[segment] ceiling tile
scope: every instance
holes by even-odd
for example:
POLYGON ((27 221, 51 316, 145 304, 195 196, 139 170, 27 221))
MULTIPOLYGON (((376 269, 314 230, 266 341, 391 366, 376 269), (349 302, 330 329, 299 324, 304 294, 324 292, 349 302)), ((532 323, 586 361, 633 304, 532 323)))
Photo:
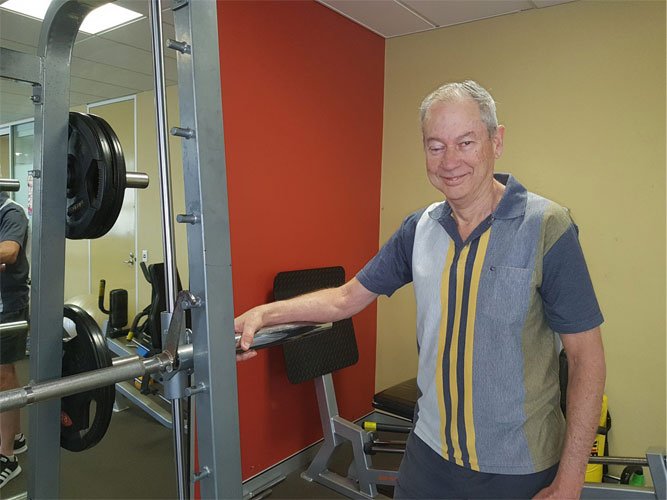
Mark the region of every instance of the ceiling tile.
MULTIPOLYGON (((115 3, 120 6, 127 8, 141 14, 147 18, 150 10, 149 2, 145 0, 116 0, 115 3)), ((162 13, 163 21, 173 25, 173 13, 171 9, 172 4, 172 0, 160 0, 160 2, 162 13)))
POLYGON ((34 114, 34 105, 30 99, 32 93, 32 89, 31 85, 21 83, 4 79, 0 79, 0 124, 4 124, 32 117, 34 114))
MULTIPOLYGON (((152 40, 149 20, 144 18, 123 27, 110 31, 98 36, 99 39, 108 40, 138 48, 146 51, 152 54, 152 40)), ((166 49, 166 39, 175 39, 174 25, 163 23, 163 38, 165 41, 163 53, 165 57, 176 58, 172 50, 166 49)))
POLYGON ((11 40, 4 39, 0 37, 0 46, 6 48, 17 51, 22 52, 27 54, 36 55, 36 47, 31 46, 27 45, 11 40))
POLYGON ((533 8, 532 3, 528 0, 450 0, 444 1, 422 0, 402 0, 404 4, 435 24, 439 27, 448 26, 496 16, 533 8))
MULTIPOLYGON (((153 58, 151 53, 147 51, 99 37, 93 37, 75 46, 74 56, 86 62, 96 62, 113 67, 112 72, 116 68, 122 69, 146 75, 152 75, 153 69, 153 58)), ((176 80, 177 74, 175 59, 165 58, 165 75, 168 80, 176 80)))
POLYGON ((42 23, 38 20, 10 12, 6 10, 0 9, 0 38, 10 40, 33 47, 37 47, 42 23))
POLYGON ((434 27, 416 15, 399 3, 392 0, 358 0, 354 1, 344 0, 318 0, 319 2, 377 33, 385 37, 392 37, 430 29, 434 27))
POLYGON ((111 67, 107 65, 74 57, 72 61, 71 72, 71 76, 78 76, 89 80, 106 82, 106 83, 122 87, 135 88, 144 90, 153 87, 153 81, 152 75, 143 73, 140 74, 123 68, 111 67))
POLYGON ((137 88, 124 87, 97 80, 91 80, 72 76, 70 86, 70 91, 73 92, 81 93, 98 96, 101 99, 108 99, 133 94, 137 92, 137 88))
POLYGON ((532 4, 533 2, 537 8, 539 8, 548 7, 565 3, 569 3, 574 1, 576 0, 532 0, 532 4))
POLYGON ((70 92, 70 107, 92 103, 102 100, 99 96, 88 94, 76 92, 70 92))

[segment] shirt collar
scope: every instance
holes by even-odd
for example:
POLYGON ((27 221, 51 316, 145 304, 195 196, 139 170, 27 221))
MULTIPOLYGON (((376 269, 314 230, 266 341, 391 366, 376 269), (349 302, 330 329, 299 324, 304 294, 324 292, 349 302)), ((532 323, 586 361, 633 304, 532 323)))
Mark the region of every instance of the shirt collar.
MULTIPOLYGON (((513 219, 524 215, 527 201, 527 189, 515 179, 511 174, 503 173, 495 173, 494 178, 506 187, 505 191, 496 209, 492 215, 494 219, 513 219)), ((429 212, 429 216, 435 220, 442 221, 451 217, 452 213, 451 205, 446 201, 437 205, 434 209, 429 212)))

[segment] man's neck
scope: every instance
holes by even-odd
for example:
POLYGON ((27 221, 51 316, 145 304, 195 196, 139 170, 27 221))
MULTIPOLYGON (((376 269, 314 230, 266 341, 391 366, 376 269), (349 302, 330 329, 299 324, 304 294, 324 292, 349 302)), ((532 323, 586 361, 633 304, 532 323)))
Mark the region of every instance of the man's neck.
POLYGON ((465 241, 475 228, 493 212, 499 203, 503 195, 505 189, 504 185, 492 178, 489 187, 480 193, 470 202, 459 204, 452 202, 449 203, 452 210, 452 215, 456 221, 459 232, 463 241, 465 241))

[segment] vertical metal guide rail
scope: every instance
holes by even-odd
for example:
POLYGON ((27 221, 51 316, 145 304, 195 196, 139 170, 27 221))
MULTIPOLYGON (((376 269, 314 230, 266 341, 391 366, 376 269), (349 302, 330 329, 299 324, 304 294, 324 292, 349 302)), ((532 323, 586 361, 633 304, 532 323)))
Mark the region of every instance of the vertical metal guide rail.
MULTIPOLYGON (((162 64, 159 0, 152 0, 151 13, 155 69, 166 278, 169 309, 163 316, 164 352, 143 361, 131 359, 107 369, 76 376, 79 389, 107 384, 133 373, 169 372, 164 389, 173 403, 175 456, 179 498, 189 498, 192 483, 199 482, 202 498, 242 498, 234 336, 229 225, 222 119, 216 4, 215 0, 173 0, 176 39, 168 42, 169 48, 177 51, 179 87, 180 125, 170 132, 182 138, 186 213, 178 216, 178 222, 187 223, 190 290, 176 295, 176 273, 172 228, 170 176, 168 169, 164 78, 162 64), (181 403, 196 394, 198 464, 190 481, 189 444, 184 438, 181 403), (192 345, 183 346, 184 309, 192 309, 192 345), (192 365, 192 387, 186 369, 192 365)), ((67 393, 57 379, 61 376, 62 331, 54 326, 62 323, 64 288, 66 189, 70 69, 73 45, 81 23, 88 13, 109 0, 53 0, 43 22, 37 56, 0 47, 0 76, 32 84, 35 107, 35 135, 31 275, 31 346, 30 373, 35 386, 18 390, 1 401, 7 409, 33 403, 29 417, 30 436, 28 498, 53 498, 59 491, 60 447, 60 397, 67 393)))

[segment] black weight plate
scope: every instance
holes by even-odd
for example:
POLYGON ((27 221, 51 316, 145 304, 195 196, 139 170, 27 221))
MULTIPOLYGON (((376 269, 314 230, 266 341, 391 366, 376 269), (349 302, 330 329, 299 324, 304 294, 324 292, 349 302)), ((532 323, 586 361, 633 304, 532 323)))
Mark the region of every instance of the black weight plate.
MULTIPOLYGON (((97 444, 106 433, 112 416, 115 396, 114 384, 61 398, 61 446, 65 449, 76 452, 85 450, 97 444)), ((86 311, 75 305, 64 305, 64 317, 72 321, 76 331, 76 336, 72 338, 66 337, 63 344, 62 377, 73 375, 111 366, 111 357, 106 345, 105 338, 96 322, 86 311)))
POLYGON ((125 180, 125 165, 122 151, 119 140, 107 122, 97 116, 88 114, 87 120, 94 131, 103 151, 105 177, 106 183, 101 189, 103 196, 100 207, 92 223, 87 237, 93 239, 105 235, 114 225, 121 210, 124 196, 125 180))
POLYGON ((69 122, 67 188, 67 237, 71 239, 81 239, 89 237, 96 227, 95 222, 100 218, 100 212, 107 208, 102 206, 105 195, 104 191, 109 184, 109 164, 112 160, 110 150, 99 129, 91 118, 87 114, 71 112, 69 122))
POLYGON ((69 122, 67 187, 67 225, 66 234, 69 239, 97 238, 107 233, 113 226, 120 212, 125 185, 125 165, 117 138, 110 126, 100 118, 83 113, 71 112, 69 122), (122 181, 118 180, 122 173, 122 181))
MULTIPOLYGON (((118 180, 119 172, 113 139, 119 144, 118 140, 110 126, 102 118, 88 114, 87 118, 103 150, 105 162, 103 164, 106 183, 101 191, 103 195, 100 207, 94 219, 87 237, 91 239, 98 238, 106 234, 114 225, 122 207, 124 195, 124 183, 123 189, 119 189, 120 181, 118 180)), ((125 180, 124 161, 123 159, 122 168, 123 181, 125 180)), ((120 154, 122 159, 122 149, 120 154)))
POLYGON ((104 221, 107 223, 101 225, 99 230, 94 238, 100 237, 107 233, 114 225, 122 209, 126 184, 126 166, 122 147, 119 139, 110 125, 102 118, 96 115, 90 115, 102 132, 107 141, 111 155, 111 174, 110 178, 114 194, 110 199, 109 209, 105 216, 104 221))

